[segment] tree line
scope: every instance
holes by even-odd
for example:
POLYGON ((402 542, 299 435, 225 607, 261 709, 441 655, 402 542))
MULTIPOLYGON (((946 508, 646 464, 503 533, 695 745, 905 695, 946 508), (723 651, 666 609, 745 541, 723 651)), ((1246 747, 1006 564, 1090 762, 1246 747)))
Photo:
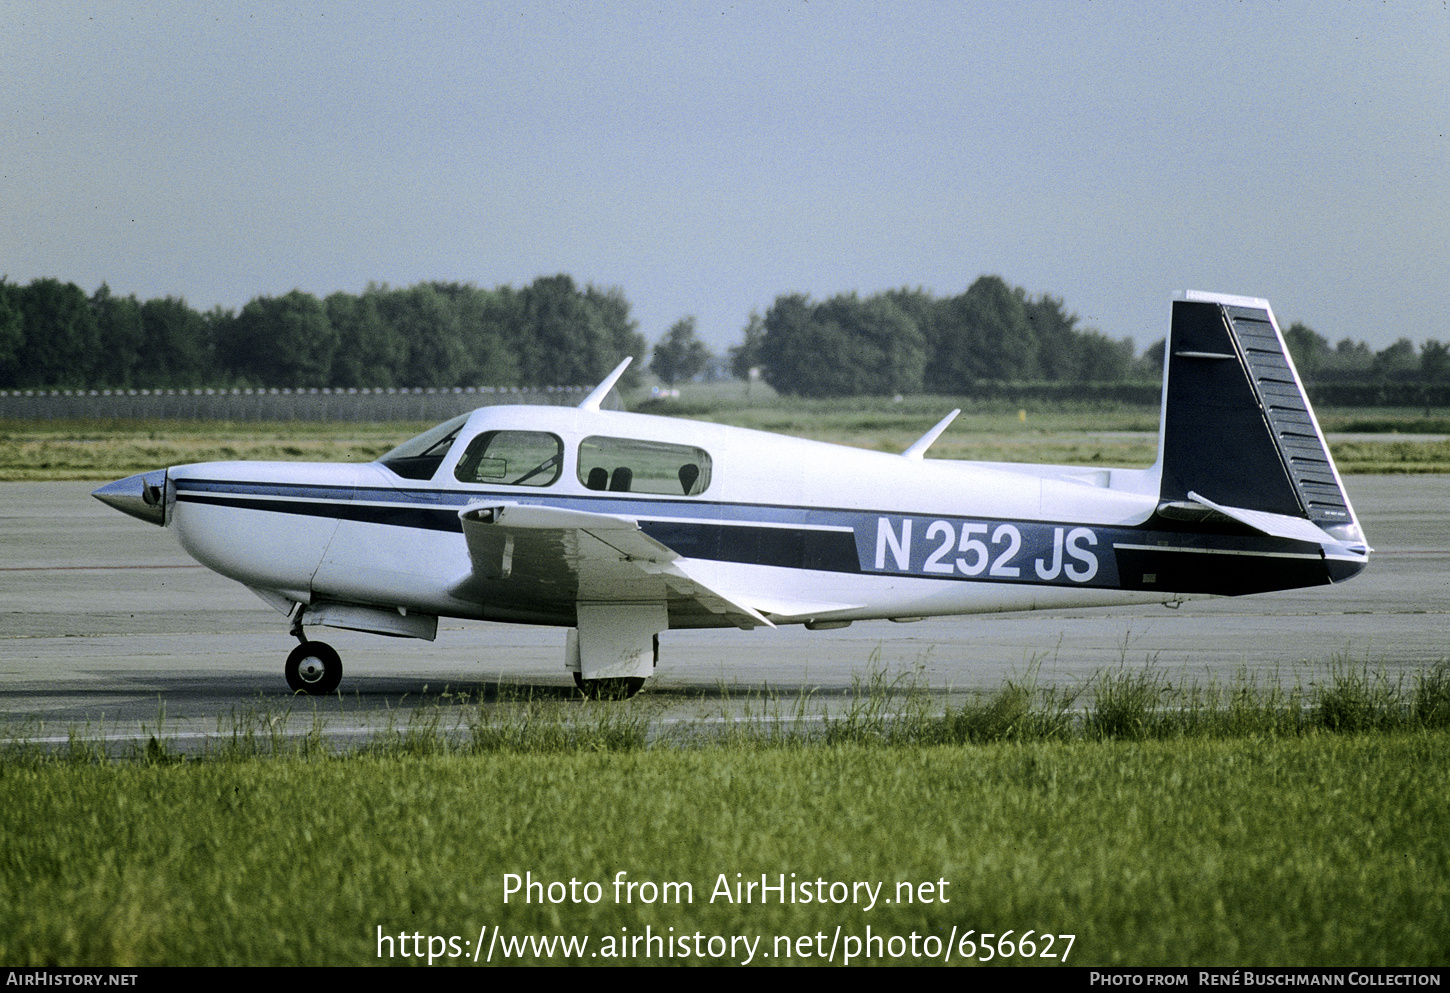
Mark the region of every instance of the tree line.
POLYGON ((641 355, 646 347, 621 290, 576 285, 569 275, 543 276, 523 288, 482 289, 470 284, 429 282, 399 289, 370 284, 361 294, 337 292, 322 299, 297 289, 279 297, 256 297, 236 312, 218 307, 201 313, 176 296, 143 301, 114 295, 105 284, 89 297, 75 284, 40 278, 23 287, 0 278, 0 388, 64 387, 77 388, 279 387, 500 386, 593 385, 626 355, 641 355))
MULTIPOLYGON (((40 278, 22 287, 0 276, 0 388, 373 387, 594 385, 625 355, 643 356, 646 346, 621 289, 578 286, 569 275, 540 277, 521 289, 430 281, 401 289, 371 283, 361 294, 337 292, 322 299, 297 289, 279 297, 257 297, 236 312, 218 307, 201 313, 176 296, 148 300, 116 295, 104 284, 90 296, 74 284, 40 278)), ((781 393, 811 397, 928 393, 962 395, 1004 383, 1113 384, 1155 381, 1162 373, 1162 341, 1136 356, 1130 338, 1114 339, 1081 323, 1057 296, 1032 295, 997 276, 982 276, 958 295, 938 297, 922 288, 842 294, 818 302, 801 293, 779 295, 764 316, 751 313, 741 342, 718 360, 698 338, 694 317, 679 319, 653 348, 651 370, 672 385, 724 366, 743 379, 754 369, 781 393)), ((1450 385, 1450 346, 1431 339, 1418 348, 1407 337, 1378 352, 1345 337, 1336 345, 1297 321, 1284 334, 1305 383, 1450 385)), ((623 385, 638 384, 636 367, 623 385)))
MULTIPOLYGON (((938 298, 923 289, 896 289, 861 298, 853 292, 817 302, 802 294, 779 295, 763 317, 752 313, 743 342, 730 352, 732 372, 743 379, 753 367, 778 392, 809 397, 927 393, 963 396, 1000 383, 1107 384, 1159 381, 1163 366, 1163 339, 1136 356, 1131 338, 1113 339, 1092 328, 1081 328, 1079 316, 1067 311, 1063 300, 1045 293, 1036 297, 996 276, 981 276, 959 295, 938 298)), ((1405 337, 1378 353, 1346 337, 1332 348, 1327 339, 1296 321, 1283 334, 1305 384, 1450 385, 1450 347, 1435 340, 1425 341, 1419 350, 1405 337)))
POLYGON ((982 276, 959 295, 938 298, 924 289, 895 289, 862 298, 852 292, 817 302, 802 294, 779 295, 763 317, 752 313, 743 344, 731 351, 732 370, 740 377, 755 367, 769 385, 784 393, 812 397, 920 393, 965 394, 980 382, 1062 381, 1071 382, 1121 382, 1135 375, 1135 354, 1131 338, 1112 339, 1093 329, 1078 328, 1079 318, 1066 310, 1062 299, 1046 294, 1035 297, 995 276, 982 276))
POLYGON ((1443 384, 1450 381, 1450 345, 1431 338, 1423 342, 1418 351, 1410 339, 1403 337, 1376 353, 1363 342, 1356 342, 1347 337, 1332 346, 1327 339, 1301 323, 1295 322, 1285 332, 1285 338, 1300 376, 1307 382, 1336 383, 1360 383, 1379 382, 1443 384))

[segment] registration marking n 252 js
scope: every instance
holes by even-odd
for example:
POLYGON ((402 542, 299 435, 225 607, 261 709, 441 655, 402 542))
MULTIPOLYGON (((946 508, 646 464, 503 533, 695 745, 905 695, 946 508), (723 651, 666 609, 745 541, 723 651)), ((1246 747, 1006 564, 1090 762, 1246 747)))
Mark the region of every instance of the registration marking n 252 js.
POLYGON ((1100 574, 1099 539, 1093 527, 1007 522, 980 522, 937 519, 926 522, 914 518, 880 516, 877 521, 872 571, 916 574, 926 576, 1075 584, 1090 584, 1100 574))

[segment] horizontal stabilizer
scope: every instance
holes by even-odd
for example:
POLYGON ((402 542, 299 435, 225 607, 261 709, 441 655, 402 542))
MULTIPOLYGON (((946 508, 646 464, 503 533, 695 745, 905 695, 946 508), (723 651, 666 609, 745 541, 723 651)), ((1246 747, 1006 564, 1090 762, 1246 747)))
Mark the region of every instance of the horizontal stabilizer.
POLYGON ((1191 500, 1248 526, 1265 535, 1319 544, 1328 542, 1338 546, 1339 541, 1308 520, 1264 511, 1258 511, 1221 505, 1205 498, 1194 491, 1187 494, 1191 500))

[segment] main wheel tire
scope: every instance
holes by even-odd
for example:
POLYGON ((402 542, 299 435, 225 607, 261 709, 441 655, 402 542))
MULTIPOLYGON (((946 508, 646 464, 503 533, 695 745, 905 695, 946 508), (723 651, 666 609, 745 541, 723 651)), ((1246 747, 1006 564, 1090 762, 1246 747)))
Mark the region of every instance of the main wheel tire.
POLYGON ((302 692, 312 695, 327 695, 337 689, 343 674, 342 663, 338 654, 330 645, 316 641, 309 641, 298 646, 289 654, 284 669, 287 684, 293 692, 302 692))
POLYGON ((574 672, 573 677, 577 687, 587 699, 610 700, 622 700, 631 698, 639 692, 645 681, 643 677, 618 677, 595 679, 584 679, 579 672, 574 672))

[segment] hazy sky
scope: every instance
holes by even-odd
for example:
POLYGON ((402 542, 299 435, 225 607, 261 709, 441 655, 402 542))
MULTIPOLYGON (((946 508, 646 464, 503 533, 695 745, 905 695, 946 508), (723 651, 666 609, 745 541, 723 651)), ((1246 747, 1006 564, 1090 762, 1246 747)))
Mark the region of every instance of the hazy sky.
POLYGON ((1164 333, 1171 294, 1186 287, 1269 297, 1283 323, 1300 319, 1331 340, 1450 339, 1450 11, 1445 0, 1233 2, 942 2, 310 4, 252 3, 0 3, 0 273, 21 284, 41 275, 145 298, 178 294, 200 310, 300 288, 320 296, 377 281, 399 286, 432 279, 519 285, 555 272, 624 291, 651 342, 687 313, 715 349, 737 342, 748 316, 785 292, 866 294, 907 284, 955 295, 984 273, 1063 299, 1085 324, 1144 346, 1164 333))

